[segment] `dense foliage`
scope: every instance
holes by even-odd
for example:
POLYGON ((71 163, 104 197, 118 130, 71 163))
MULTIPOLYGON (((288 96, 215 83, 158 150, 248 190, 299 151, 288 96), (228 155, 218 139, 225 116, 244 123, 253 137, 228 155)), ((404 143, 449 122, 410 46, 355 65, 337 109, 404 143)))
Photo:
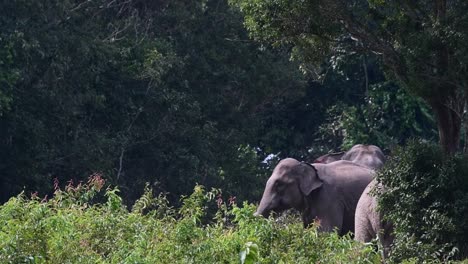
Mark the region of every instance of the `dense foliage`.
POLYGON ((134 200, 140 195, 145 182, 156 182, 175 199, 181 194, 190 192, 195 183, 223 187, 241 198, 256 194, 258 167, 262 157, 257 157, 253 145, 258 125, 258 118, 266 104, 287 98, 292 94, 299 95, 304 88, 300 75, 284 53, 262 49, 260 45, 248 40, 238 12, 230 8, 225 1, 154 1, 150 4, 139 1, 100 1, 9 1, 0 3, 0 9, 4 11, 0 23, 1 66, 0 117, 0 170, 1 202, 21 191, 47 193, 52 190, 50 182, 55 178, 65 181, 71 177, 79 182, 92 172, 103 172, 109 180, 120 187, 126 200, 134 200), (253 183, 243 187, 244 192, 239 194, 237 185, 244 180, 248 176, 253 183))
POLYGON ((388 76, 427 102, 435 114, 438 126, 440 143, 446 152, 455 153, 459 148, 462 119, 467 98, 467 56, 468 52, 465 42, 468 36, 468 18, 465 14, 468 6, 465 0, 431 0, 409 1, 392 0, 388 1, 360 0, 344 1, 338 0, 322 1, 312 0, 308 1, 290 0, 273 1, 265 0, 232 0, 245 15, 245 23, 253 37, 279 45, 291 46, 295 57, 306 63, 321 65, 326 58, 343 52, 377 56, 381 59, 388 76))
POLYGON ((288 50, 272 49, 248 38, 241 14, 224 0, 170 1, 59 1, 15 1, 1 2, 0 9, 6 10, 0 19, 0 187, 0 203, 22 191, 52 194, 52 179, 82 181, 91 173, 99 172, 121 190, 125 203, 129 205, 141 195, 145 183, 168 193, 168 199, 177 202, 180 194, 189 194, 196 183, 219 188, 240 200, 259 200, 263 185, 275 160, 268 164, 261 162, 270 154, 301 159, 312 159, 331 150, 339 150, 355 143, 373 143, 385 148, 414 136, 432 139, 436 136, 432 119, 423 103, 413 99, 396 85, 387 81, 376 58, 344 53, 328 58, 314 76, 302 75, 297 64, 290 61, 288 50))
MULTIPOLYGON (((372 144, 380 146, 384 149, 391 149, 396 145, 405 144, 407 140, 415 136, 433 141, 437 136, 433 119, 429 109, 423 101, 415 98, 408 94, 405 90, 401 89, 393 83, 386 81, 382 77, 378 77, 369 78, 370 82, 367 90, 362 89, 360 98, 344 99, 336 100, 334 104, 330 105, 325 114, 326 118, 325 122, 321 123, 316 135, 316 141, 320 138, 321 143, 325 145, 324 149, 346 150, 356 144, 372 144)), ((348 92, 356 96, 356 89, 348 92)), ((342 90, 350 89, 349 85, 342 90)), ((362 74, 360 78, 364 78, 362 74)))
POLYGON ((387 218, 394 223, 396 238, 392 254, 392 259, 397 262, 407 258, 413 257, 419 262, 428 259, 445 259, 451 257, 466 258, 468 254, 468 227, 467 223, 468 215, 468 157, 461 155, 457 155, 453 157, 447 157, 440 148, 432 144, 413 141, 405 147, 398 147, 385 167, 377 177, 385 186, 384 190, 380 190, 380 206, 387 218))
POLYGON ((240 208, 232 200, 224 202, 217 191, 205 192, 202 186, 196 186, 192 196, 182 198, 182 207, 176 210, 169 206, 164 196, 153 197, 149 190, 134 204, 132 211, 128 211, 122 204, 117 189, 108 188, 104 193, 102 179, 96 174, 86 184, 75 186, 69 184, 64 190, 56 189, 54 198, 48 200, 34 196, 29 199, 23 193, 0 207, 0 262, 7 263, 258 263, 379 263, 379 255, 373 251, 371 247, 352 241, 349 237, 341 238, 334 234, 318 234, 315 227, 305 230, 299 222, 291 220, 280 222, 253 217, 254 206, 246 203, 240 208), (207 207, 214 204, 214 197, 218 208, 209 223, 204 225, 203 220, 207 218, 207 207), (95 200, 104 195, 105 199, 100 203, 95 200))
POLYGON ((355 144, 375 144, 387 150, 398 144, 405 144, 408 139, 415 137, 431 140, 437 139, 437 131, 434 119, 427 104, 422 100, 414 97, 394 83, 386 79, 376 58, 343 53, 329 58, 320 66, 320 72, 313 76, 305 95, 290 99, 269 110, 261 117, 261 122, 267 124, 268 131, 260 131, 259 138, 262 148, 274 153, 280 153, 281 157, 293 156, 302 159, 314 160, 318 156, 328 152, 345 150, 355 144))

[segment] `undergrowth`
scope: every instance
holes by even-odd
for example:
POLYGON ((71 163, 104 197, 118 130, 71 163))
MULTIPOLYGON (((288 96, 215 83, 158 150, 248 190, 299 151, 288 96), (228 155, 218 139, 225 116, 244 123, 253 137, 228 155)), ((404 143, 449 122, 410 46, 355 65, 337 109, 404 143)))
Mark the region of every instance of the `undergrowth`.
POLYGON ((154 196, 149 188, 130 210, 124 207, 117 188, 104 188, 104 182, 99 175, 93 175, 86 184, 68 185, 63 191, 57 185, 52 199, 40 198, 36 195, 28 197, 23 193, 11 199, 0 207, 0 263, 180 263, 380 263, 380 257, 371 246, 361 244, 354 241, 349 237, 339 237, 336 233, 319 234, 315 227, 304 229, 295 217, 280 221, 253 217, 255 206, 246 202, 241 206, 236 205, 234 199, 223 200, 220 190, 207 191, 201 186, 196 186, 192 195, 182 198, 182 206, 178 209, 171 207, 164 195, 154 196))

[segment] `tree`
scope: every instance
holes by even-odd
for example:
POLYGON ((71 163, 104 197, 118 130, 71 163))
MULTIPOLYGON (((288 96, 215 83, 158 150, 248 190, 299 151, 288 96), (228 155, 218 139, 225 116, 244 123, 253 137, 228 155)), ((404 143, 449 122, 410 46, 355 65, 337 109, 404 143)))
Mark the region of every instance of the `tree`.
POLYGON ((148 101, 144 95, 147 90, 159 81, 172 62, 172 56, 163 49, 161 44, 147 39, 146 28, 148 20, 146 16, 155 12, 131 1, 4 1, 0 5, 5 14, 0 18, 0 46, 4 48, 0 54, 0 89, 0 158, 0 184, 1 188, 0 201, 22 190, 46 192, 51 190, 52 179, 56 177, 64 181, 74 179, 81 180, 94 171, 110 172, 129 126, 137 115, 143 102, 148 101), (144 57, 148 53, 159 55, 144 57))
POLYGON ((440 144, 446 153, 453 154, 459 147, 462 122, 468 91, 468 49, 465 44, 468 37, 468 2, 461 0, 450 1, 444 0, 424 0, 414 1, 392 0, 387 1, 371 0, 355 0, 351 1, 335 0, 326 1, 314 0, 307 1, 291 0, 272 1, 262 0, 232 0, 245 15, 245 24, 255 38, 270 41, 277 45, 284 44, 292 46, 293 55, 305 62, 317 65, 323 62, 325 57, 345 51, 352 53, 375 54, 379 56, 387 74, 413 94, 422 98, 431 106, 437 122, 440 144))
POLYGON ((127 202, 139 197, 146 182, 156 183, 174 199, 191 192, 196 182, 210 187, 232 188, 226 191, 242 200, 254 193, 255 183, 239 188, 245 177, 261 178, 259 162, 264 159, 255 155, 255 136, 259 128, 257 117, 278 97, 297 96, 304 87, 295 65, 289 61, 287 53, 264 48, 260 44, 250 40, 242 23, 242 15, 224 0, 130 1, 99 0, 35 1, 12 0, 0 2, 0 8, 4 13, 0 20, 0 202, 24 190, 28 192, 50 193, 55 177, 62 183, 72 179, 76 182, 84 180, 93 172, 102 172, 109 182, 119 187, 127 202))
POLYGON ((416 137, 431 141, 437 138, 437 129, 430 108, 422 99, 412 96, 404 89, 386 79, 378 62, 374 56, 364 56, 357 54, 348 54, 344 53, 327 58, 326 62, 321 66, 322 71, 316 73, 314 80, 310 80, 308 87, 304 95, 291 98, 276 102, 275 106, 264 112, 259 120, 265 129, 259 131, 258 137, 260 141, 259 146, 268 153, 279 153, 280 157, 295 157, 299 159, 313 160, 324 153, 348 149, 355 144, 375 144, 385 149, 390 149, 396 144, 404 144, 409 139, 416 137))

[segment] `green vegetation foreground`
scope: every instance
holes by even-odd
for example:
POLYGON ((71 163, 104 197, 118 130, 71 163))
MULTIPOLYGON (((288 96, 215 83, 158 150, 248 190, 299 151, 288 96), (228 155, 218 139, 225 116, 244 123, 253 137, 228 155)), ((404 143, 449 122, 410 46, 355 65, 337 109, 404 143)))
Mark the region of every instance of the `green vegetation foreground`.
POLYGON ((132 211, 128 211, 122 204, 116 188, 103 191, 104 181, 98 176, 92 176, 87 184, 75 186, 69 184, 63 191, 57 188, 54 198, 47 200, 34 196, 29 199, 23 193, 0 207, 0 263, 7 263, 319 263, 380 263, 379 255, 371 247, 360 244, 347 237, 341 238, 335 234, 318 234, 316 228, 303 229, 302 224, 296 221, 275 221, 253 217, 254 206, 246 203, 241 207, 237 207, 232 199, 224 203, 217 191, 206 192, 202 186, 196 186, 192 195, 183 199, 183 206, 176 210, 169 206, 164 196, 153 197, 149 188, 145 193, 134 205, 132 211), (209 204, 219 207, 212 219, 208 220, 209 204), (95 199, 105 201, 101 203, 92 203, 95 199))

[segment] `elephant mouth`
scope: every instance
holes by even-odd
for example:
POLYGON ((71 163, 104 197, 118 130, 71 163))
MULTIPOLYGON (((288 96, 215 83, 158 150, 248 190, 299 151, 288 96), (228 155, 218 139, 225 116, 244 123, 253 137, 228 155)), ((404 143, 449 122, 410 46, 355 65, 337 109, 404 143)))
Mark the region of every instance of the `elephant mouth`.
POLYGON ((269 217, 269 216, 271 212, 272 211, 256 211, 253 215, 257 217, 258 217, 262 216, 266 218, 269 217))
POLYGON ((278 205, 273 208, 263 209, 263 210, 261 209, 257 210, 254 214, 254 216, 262 216, 266 218, 267 218, 274 213, 275 215, 280 214, 286 210, 292 208, 280 202, 278 205))
POLYGON ((282 203, 280 203, 277 207, 272 210, 274 212, 277 214, 279 214, 285 211, 286 210, 291 208, 291 207, 282 203))

